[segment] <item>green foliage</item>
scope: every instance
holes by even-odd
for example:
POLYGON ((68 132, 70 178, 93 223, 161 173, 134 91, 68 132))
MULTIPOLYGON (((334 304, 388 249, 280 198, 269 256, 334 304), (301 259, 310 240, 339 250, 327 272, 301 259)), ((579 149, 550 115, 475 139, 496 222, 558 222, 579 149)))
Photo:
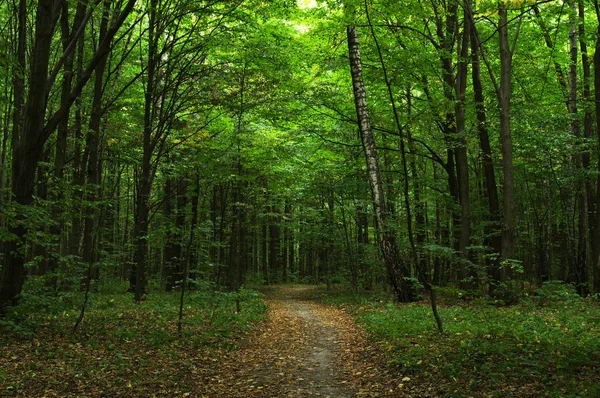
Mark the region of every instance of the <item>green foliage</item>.
POLYGON ((351 305, 358 320, 375 339, 389 352, 390 360, 398 367, 398 371, 416 378, 435 380, 441 395, 458 397, 484 394, 488 396, 594 396, 600 389, 596 376, 600 359, 600 341, 597 337, 600 332, 600 308, 596 303, 582 300, 574 292, 572 286, 551 282, 538 290, 540 296, 548 297, 549 306, 540 306, 538 299, 509 307, 498 307, 487 305, 483 302, 467 305, 459 305, 440 308, 440 314, 445 324, 445 334, 438 335, 428 305, 422 304, 395 305, 389 300, 348 293, 327 296, 325 300, 344 306, 351 305))
MULTIPOLYGON (((101 346, 106 335, 114 336, 121 343, 134 339, 143 344, 150 344, 156 347, 177 342, 176 323, 179 311, 179 295, 177 291, 173 293, 154 293, 148 296, 143 305, 134 304, 129 294, 125 294, 127 285, 121 281, 114 280, 99 285, 100 293, 91 295, 83 325, 84 333, 90 335, 90 344, 101 346)), ((204 284, 186 294, 184 310, 184 324, 185 334, 194 345, 213 344, 231 346, 230 340, 239 332, 247 330, 249 323, 261 320, 267 310, 261 299, 262 295, 255 290, 243 290, 233 293, 225 293, 212 290, 212 285, 204 284), (237 301, 240 302, 241 311, 236 313, 237 301)), ((34 337, 41 333, 67 333, 72 327, 78 315, 83 298, 83 292, 71 291, 49 294, 46 278, 29 278, 27 288, 18 306, 12 307, 6 319, 0 320, 0 326, 17 336, 34 337)))
POLYGON ((531 301, 546 305, 559 305, 568 304, 572 302, 577 302, 583 299, 578 294, 572 284, 568 284, 562 281, 548 281, 543 283, 541 287, 532 292, 531 296, 529 297, 531 301))
MULTIPOLYGON (((235 348, 239 339, 246 335, 250 325, 265 318, 266 309, 261 294, 253 290, 242 290, 238 293, 225 293, 213 291, 209 286, 189 292, 185 301, 182 336, 177 333, 177 319, 179 311, 179 293, 153 293, 141 304, 135 304, 122 288, 127 286, 117 281, 99 285, 100 293, 92 295, 84 320, 76 334, 72 333, 73 324, 79 313, 77 307, 58 313, 54 311, 36 311, 29 322, 36 325, 35 329, 26 329, 19 324, 5 319, 0 325, 3 336, 0 350, 10 353, 10 358, 27 358, 27 361, 19 362, 19 371, 10 373, 0 369, 0 396, 18 394, 25 386, 35 389, 37 380, 53 381, 60 375, 64 381, 84 379, 95 387, 114 388, 111 383, 125 383, 118 388, 153 388, 143 385, 145 378, 132 372, 133 367, 142 372, 152 373, 152 382, 161 385, 175 384, 173 378, 183 383, 178 372, 191 372, 192 368, 209 365, 197 363, 201 360, 211 364, 213 359, 224 354, 220 351, 235 348), (236 312, 236 300, 241 302, 241 312, 236 312)), ((180 387, 174 386, 169 391, 175 391, 180 387)))

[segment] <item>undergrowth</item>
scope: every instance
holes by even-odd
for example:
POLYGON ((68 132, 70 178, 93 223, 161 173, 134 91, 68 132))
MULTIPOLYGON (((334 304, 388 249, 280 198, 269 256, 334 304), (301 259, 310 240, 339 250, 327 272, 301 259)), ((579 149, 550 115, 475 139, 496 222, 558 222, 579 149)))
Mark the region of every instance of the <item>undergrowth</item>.
POLYGON ((168 293, 152 292, 143 303, 135 304, 131 294, 119 293, 126 290, 114 284, 99 287, 99 293, 92 294, 84 319, 77 332, 73 334, 73 326, 79 314, 80 295, 74 293, 62 303, 60 311, 55 309, 40 310, 40 301, 48 300, 54 303, 60 298, 23 297, 21 305, 12 309, 7 318, 0 322, 0 333, 4 336, 0 345, 0 396, 45 396, 50 391, 60 391, 62 395, 100 395, 116 391, 129 391, 144 395, 144 391, 164 391, 184 393, 191 390, 193 369, 200 368, 200 362, 212 363, 222 356, 218 352, 235 347, 240 338, 246 334, 251 324, 266 318, 266 308, 259 293, 253 290, 243 290, 238 293, 222 293, 205 286, 186 292, 182 334, 177 334, 177 320, 179 308, 179 292, 168 293), (236 303, 239 299, 241 312, 236 312, 236 303))
POLYGON ((418 303, 398 305, 390 302, 385 295, 369 295, 340 292, 324 295, 325 301, 350 308, 357 319, 388 353, 391 363, 403 374, 413 379, 427 380, 437 386, 440 395, 455 397, 480 396, 490 397, 525 396, 574 397, 600 397, 600 305, 596 300, 579 298, 569 285, 550 283, 522 299, 518 305, 497 307, 485 300, 464 301, 451 305, 441 305, 440 312, 446 331, 441 335, 437 332, 428 304, 418 303))

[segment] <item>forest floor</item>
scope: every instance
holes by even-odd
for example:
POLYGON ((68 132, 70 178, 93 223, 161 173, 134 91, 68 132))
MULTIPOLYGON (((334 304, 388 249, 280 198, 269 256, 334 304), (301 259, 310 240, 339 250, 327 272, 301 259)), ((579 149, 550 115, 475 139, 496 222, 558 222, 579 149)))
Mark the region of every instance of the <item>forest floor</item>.
POLYGON ((120 284, 101 286, 101 292, 93 296, 80 329, 72 330, 80 312, 67 309, 53 312, 37 310, 40 301, 25 297, 21 306, 15 308, 20 322, 0 319, 0 397, 116 397, 271 398, 330 397, 600 397, 600 303, 595 299, 582 299, 563 285, 547 286, 536 291, 536 295, 512 306, 501 306, 481 300, 468 302, 447 295, 439 309, 446 329, 443 334, 437 332, 426 301, 396 306, 385 293, 356 294, 340 287, 332 290, 306 285, 268 286, 236 293, 216 292, 209 288, 192 291, 186 295, 181 333, 178 329, 179 294, 155 292, 136 305, 120 284))
POLYGON ((368 343, 364 331, 343 310, 310 299, 312 286, 282 286, 267 291, 265 299, 269 308, 269 318, 240 351, 233 352, 222 358, 218 367, 206 371, 207 389, 206 396, 239 397, 378 397, 391 396, 395 397, 414 396, 423 397, 432 396, 426 386, 410 386, 410 379, 388 369, 385 354, 378 347, 368 343))
POLYGON ((71 329, 78 312, 43 315, 31 311, 31 329, 18 329, 16 325, 0 324, 0 397, 196 397, 200 398, 273 397, 426 397, 435 396, 422 378, 419 382, 388 366, 389 359, 385 350, 370 340, 352 316, 338 306, 325 304, 315 298, 325 290, 312 286, 279 286, 264 288, 262 300, 258 294, 241 298, 241 313, 235 312, 235 300, 227 294, 213 297, 220 305, 212 304, 199 292, 186 299, 184 332, 180 337, 176 331, 177 296, 168 294, 152 295, 142 304, 134 304, 129 295, 104 293, 95 297, 79 330, 75 334, 71 329))

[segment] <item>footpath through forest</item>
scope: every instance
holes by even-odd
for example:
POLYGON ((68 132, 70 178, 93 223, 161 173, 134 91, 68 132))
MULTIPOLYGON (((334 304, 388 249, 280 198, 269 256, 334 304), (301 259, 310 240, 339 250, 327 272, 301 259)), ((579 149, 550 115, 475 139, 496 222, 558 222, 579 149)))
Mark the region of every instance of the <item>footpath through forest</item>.
POLYGON ((411 385, 410 379, 388 368, 384 353, 375 345, 369 343, 363 330, 342 310, 310 299, 312 286, 288 286, 275 288, 267 293, 266 302, 269 308, 269 319, 256 332, 239 351, 231 352, 220 360, 218 366, 206 370, 204 376, 206 392, 199 392, 200 396, 239 397, 382 397, 386 396, 401 397, 431 397, 427 387, 411 385))

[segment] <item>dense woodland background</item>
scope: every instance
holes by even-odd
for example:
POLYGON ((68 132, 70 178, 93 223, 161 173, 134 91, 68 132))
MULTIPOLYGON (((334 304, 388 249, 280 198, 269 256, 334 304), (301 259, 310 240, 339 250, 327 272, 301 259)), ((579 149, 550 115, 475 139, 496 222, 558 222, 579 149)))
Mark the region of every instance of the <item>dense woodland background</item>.
POLYGON ((0 335, 0 396, 209 396, 213 397, 302 396, 342 374, 343 390, 363 396, 600 397, 600 6, 597 0, 273 0, 0 0, 0 335), (333 360, 322 367, 330 379, 317 377, 310 359, 318 346, 333 360))
POLYGON ((359 291, 391 282, 400 301, 413 301, 419 284, 508 301, 550 280, 572 283, 581 296, 600 292, 600 50, 600 9, 597 1, 343 1, 303 2, 136 0, 119 1, 0 0, 0 116, 1 142, 0 165, 2 268, 0 283, 0 307, 5 314, 22 299, 56 304, 79 290, 94 292, 98 285, 117 278, 127 281, 137 303, 153 292, 147 287, 170 291, 186 283, 192 288, 206 283, 235 292, 246 283, 311 282, 344 283, 359 291), (360 48, 369 117, 377 150, 383 202, 372 196, 357 118, 347 39, 353 31, 360 48), (393 243, 395 260, 390 264, 381 247, 393 243), (383 219, 375 214, 385 201, 383 219))

